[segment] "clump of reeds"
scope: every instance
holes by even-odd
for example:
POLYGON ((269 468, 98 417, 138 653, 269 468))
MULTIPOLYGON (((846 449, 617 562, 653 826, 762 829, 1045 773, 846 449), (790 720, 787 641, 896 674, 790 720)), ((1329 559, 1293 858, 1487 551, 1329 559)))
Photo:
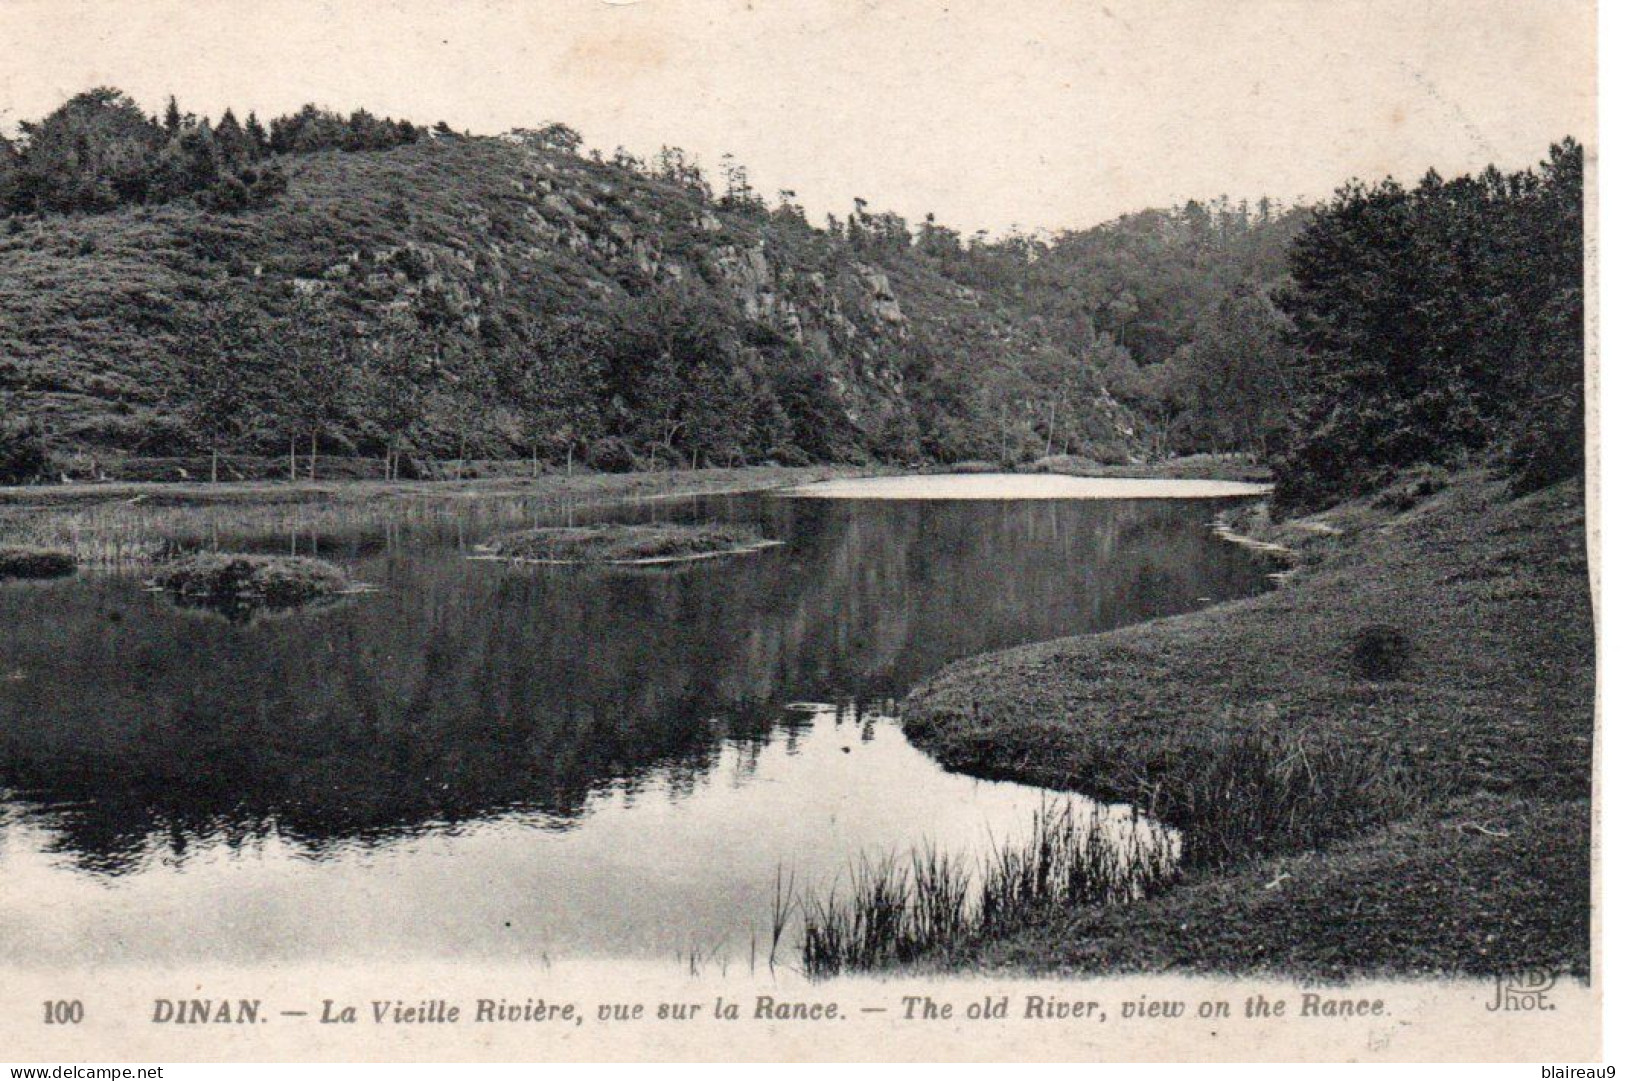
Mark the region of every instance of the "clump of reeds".
POLYGON ((482 549, 491 555, 518 560, 572 563, 630 563, 680 559, 748 550, 766 545, 761 532, 752 524, 723 522, 692 524, 666 523, 630 524, 603 524, 532 529, 495 538, 482 549))
POLYGON ((61 577, 73 574, 78 566, 72 553, 58 549, 29 546, 9 546, 0 546, 0 580, 11 578, 41 579, 61 577))
POLYGON ((350 591, 354 586, 344 569, 322 560, 303 557, 210 553, 199 553, 162 565, 150 584, 186 600, 220 605, 286 607, 350 591))
POLYGON ((58 549, 71 555, 79 566, 118 567, 155 562, 173 546, 153 524, 154 508, 122 504, 73 509, 39 508, 0 512, 0 531, 8 540, 21 545, 58 549))
POLYGON ((1370 748, 1246 733, 1159 767, 1154 781, 1142 781, 1141 805, 1156 819, 1174 824, 1182 831, 1185 864, 1194 867, 1228 866, 1274 853, 1310 850, 1382 823, 1404 818, 1420 806, 1422 786, 1390 753, 1370 748))
POLYGON ((1084 818, 1071 802, 1046 805, 1035 813, 1031 833, 1023 840, 1000 845, 977 867, 930 847, 878 859, 862 858, 851 868, 850 893, 803 897, 802 963, 807 976, 822 977, 902 963, 985 936, 995 935, 1057 909, 1122 902, 1144 896, 1170 882, 1178 873, 1179 841, 1173 834, 1136 816, 1127 822, 1110 822, 1098 806, 1084 818))

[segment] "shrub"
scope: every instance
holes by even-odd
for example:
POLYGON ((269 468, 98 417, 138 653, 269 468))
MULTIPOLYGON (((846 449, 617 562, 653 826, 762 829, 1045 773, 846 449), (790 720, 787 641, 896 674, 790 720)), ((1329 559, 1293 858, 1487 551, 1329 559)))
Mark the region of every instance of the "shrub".
POLYGON ((242 179, 235 176, 227 176, 198 194, 198 201, 207 209, 224 213, 238 212, 247 209, 249 202, 249 189, 242 179))
POLYGON ((1438 466, 1424 465, 1408 471, 1397 481, 1379 494, 1373 501, 1374 506, 1383 509, 1402 511, 1410 509, 1423 499, 1444 489, 1448 484, 1446 472, 1438 466))
POLYGON ((1352 637, 1349 647, 1349 656, 1355 670, 1363 679, 1381 681, 1397 678, 1407 663, 1412 653, 1412 645, 1408 636, 1399 629, 1388 625, 1374 624, 1362 628, 1352 637))
POLYGON ((680 450, 657 444, 638 454, 634 447, 634 468, 641 467, 652 469, 673 470, 687 467, 691 459, 680 450))
POLYGON ((46 475, 49 467, 49 455, 42 435, 37 425, 27 422, 20 424, 8 424, 0 427, 0 484, 23 484, 37 481, 46 475))
POLYGON ((196 440, 193 434, 179 418, 154 414, 143 420, 138 427, 138 442, 135 448, 142 454, 154 456, 173 456, 184 455, 195 449, 196 440))
POLYGON ((1041 473, 1056 473, 1067 474, 1096 472, 1102 467, 1102 463, 1092 458, 1079 455, 1053 455, 1041 458, 1031 464, 1031 471, 1041 473))
POLYGON ((1506 450, 1506 465, 1513 478, 1513 491, 1517 494, 1526 494, 1585 472, 1585 434, 1584 401, 1577 378, 1573 392, 1542 399, 1532 404, 1526 411, 1506 450))
POLYGON ((1125 466, 1132 463, 1132 458, 1126 445, 1120 438, 1107 441, 1090 443, 1088 447, 1088 456, 1107 466, 1125 466))
POLYGON ((588 466, 598 471, 615 473, 632 471, 636 464, 636 458, 631 449, 624 440, 614 437, 607 437, 592 442, 587 449, 585 459, 588 466))
POLYGON ((795 467, 801 467, 813 464, 814 459, 800 447, 787 443, 776 445, 767 456, 771 461, 784 466, 795 467))

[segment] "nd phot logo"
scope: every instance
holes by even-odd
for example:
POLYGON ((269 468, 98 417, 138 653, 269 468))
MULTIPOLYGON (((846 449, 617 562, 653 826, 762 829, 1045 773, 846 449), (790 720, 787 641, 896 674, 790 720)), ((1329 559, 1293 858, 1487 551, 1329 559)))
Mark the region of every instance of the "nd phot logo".
POLYGON ((1531 1012, 1556 1010, 1556 1005, 1548 1001, 1547 996, 1555 986, 1558 977, 1554 971, 1543 968, 1530 968, 1496 975, 1494 994, 1485 1008, 1492 1012, 1531 1012))

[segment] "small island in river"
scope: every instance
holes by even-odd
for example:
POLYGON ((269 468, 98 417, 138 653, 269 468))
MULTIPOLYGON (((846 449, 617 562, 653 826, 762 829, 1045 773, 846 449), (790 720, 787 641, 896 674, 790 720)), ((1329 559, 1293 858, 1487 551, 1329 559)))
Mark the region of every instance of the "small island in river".
POLYGON ((361 590, 343 568, 323 560, 305 557, 231 553, 201 552, 163 564, 150 582, 151 588, 169 593, 184 603, 244 612, 257 609, 288 608, 361 590))
POLYGON ((0 581, 11 579, 41 579, 71 576, 77 570, 77 561, 71 553, 57 549, 20 545, 0 545, 0 581))
POLYGON ((498 537, 480 548, 481 556, 521 562, 562 564, 652 565, 685 562, 756 551, 782 543, 764 538, 755 524, 736 522, 691 523, 604 524, 531 529, 498 537))

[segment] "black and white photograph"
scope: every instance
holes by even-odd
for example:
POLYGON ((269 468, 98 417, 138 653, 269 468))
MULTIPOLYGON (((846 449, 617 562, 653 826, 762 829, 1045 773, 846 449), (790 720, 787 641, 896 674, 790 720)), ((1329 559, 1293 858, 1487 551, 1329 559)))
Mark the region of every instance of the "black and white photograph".
POLYGON ((1597 1061, 1602 1052, 1597 922, 1596 17, 1591 0, 805 0, 0 0, 0 1057, 20 1066, 72 1062, 711 1060, 1597 1061))

